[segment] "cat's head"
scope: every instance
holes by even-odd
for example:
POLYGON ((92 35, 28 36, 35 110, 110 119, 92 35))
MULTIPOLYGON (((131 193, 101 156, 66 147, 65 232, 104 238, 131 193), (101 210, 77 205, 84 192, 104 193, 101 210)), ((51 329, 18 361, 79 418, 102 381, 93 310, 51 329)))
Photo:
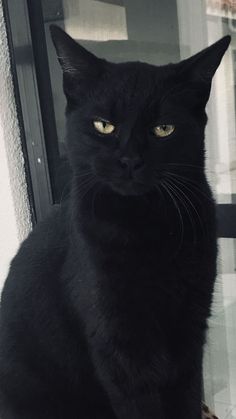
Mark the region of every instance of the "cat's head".
MULTIPOLYGON (((161 67, 139 62, 133 62, 114 64, 98 58, 78 44, 57 26, 51 26, 52 37, 63 72, 63 84, 67 102, 67 127, 68 145, 70 160, 75 176, 83 178, 86 184, 86 177, 105 185, 121 195, 138 195, 146 193, 158 186, 158 182, 182 170, 186 172, 186 168, 199 168, 203 173, 204 161, 204 131, 206 120, 205 107, 209 97, 212 78, 230 42, 230 37, 226 36, 199 53, 177 64, 169 64, 161 67)), ((188 174, 196 171, 187 170, 188 174)))

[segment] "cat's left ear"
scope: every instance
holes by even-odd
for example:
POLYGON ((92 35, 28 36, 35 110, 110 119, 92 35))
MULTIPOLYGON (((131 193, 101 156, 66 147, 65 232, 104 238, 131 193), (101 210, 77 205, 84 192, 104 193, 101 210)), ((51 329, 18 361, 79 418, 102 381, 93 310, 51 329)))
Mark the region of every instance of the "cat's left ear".
POLYGON ((231 36, 225 36, 215 43, 189 58, 180 62, 178 65, 178 71, 179 75, 183 77, 185 81, 188 80, 207 83, 205 84, 210 84, 213 77, 221 61, 223 56, 227 49, 231 40, 231 36))
POLYGON ((63 73, 63 84, 64 92, 67 98, 68 103, 77 103, 78 100, 82 91, 87 89, 97 81, 103 70, 104 60, 98 58, 79 44, 64 31, 59 27, 55 25, 50 25, 51 36, 56 50, 58 60, 61 66, 63 73))

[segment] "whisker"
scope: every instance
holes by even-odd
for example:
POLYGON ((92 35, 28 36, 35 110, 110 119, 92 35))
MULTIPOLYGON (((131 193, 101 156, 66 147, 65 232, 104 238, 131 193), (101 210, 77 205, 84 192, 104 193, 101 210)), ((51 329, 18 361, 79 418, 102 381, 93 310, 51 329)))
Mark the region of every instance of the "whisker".
POLYGON ((207 233, 204 227, 201 216, 200 215, 192 201, 186 194, 174 181, 169 179, 169 182, 172 182, 170 183, 176 187, 180 194, 181 193, 185 198, 185 200, 187 200, 191 206, 197 216, 198 219, 201 226, 203 232, 207 235, 207 233))
POLYGON ((86 184, 85 188, 85 192, 83 189, 83 194, 84 195, 80 196, 80 200, 83 200, 88 193, 93 187, 94 186, 96 185, 98 181, 95 179, 91 179, 89 183, 87 184, 86 184))
POLYGON ((71 182, 71 178, 64 186, 62 191, 60 200, 59 204, 60 206, 62 205, 62 201, 66 199, 69 195, 70 193, 70 189, 66 195, 64 195, 66 190, 69 186, 70 185, 71 187, 72 180, 71 182))
MULTIPOLYGON (((169 172, 165 172, 165 174, 169 175, 175 179, 177 182, 177 177, 178 179, 179 184, 181 179, 183 185, 184 183, 188 184, 195 189, 200 193, 208 200, 211 202, 214 201, 210 197, 206 195, 206 193, 201 190, 198 186, 198 183, 184 176, 179 175, 175 173, 169 172)), ((187 189, 193 193, 191 190, 191 189, 184 185, 186 189, 187 189)))
POLYGON ((84 171, 79 171, 77 175, 77 172, 74 176, 75 179, 90 175, 94 175, 92 171, 93 170, 88 170, 84 171))
POLYGON ((176 170, 186 169, 185 172, 188 168, 189 172, 192 169, 203 173, 205 172, 209 174, 214 174, 215 176, 215 173, 207 167, 203 166, 186 163, 167 163, 166 162, 165 167, 167 166, 176 167, 176 170))
POLYGON ((195 226, 194 219, 192 216, 191 212, 188 207, 187 203, 183 195, 181 200, 181 195, 177 192, 173 184, 169 184, 169 188, 170 187, 172 191, 178 198, 184 207, 186 212, 188 216, 192 227, 194 240, 194 243, 196 243, 196 230, 195 226))
POLYGON ((160 184, 166 191, 171 198, 172 202, 173 200, 174 205, 176 208, 179 216, 180 224, 181 235, 180 240, 179 246, 177 249, 176 254, 178 253, 181 248, 183 243, 184 233, 184 225, 182 216, 180 208, 175 198, 171 192, 170 191, 168 187, 168 186, 165 181, 162 181, 160 184))
POLYGON ((173 166, 186 167, 190 167, 200 169, 202 169, 200 170, 204 169, 204 166, 190 164, 188 163, 168 163, 165 165, 169 166, 173 166))
POLYGON ((163 201, 165 201, 165 198, 163 193, 159 185, 157 184, 155 184, 155 188, 157 189, 161 196, 163 201))
MULTIPOLYGON (((63 200, 65 200, 71 193, 71 189, 75 188, 75 185, 73 182, 71 178, 66 184, 63 189, 61 196, 59 205, 61 205, 63 200), (69 186, 70 184, 70 189, 66 195, 64 195, 64 194, 66 190, 69 186)), ((86 170, 88 171, 81 171, 79 174, 73 175, 73 179, 77 179, 86 177, 90 175, 93 175, 93 172, 90 170, 86 170)), ((76 184, 78 187, 79 185, 80 184, 76 184)))
POLYGON ((92 182, 94 181, 95 177, 96 176, 91 177, 91 176, 87 179, 86 179, 82 182, 77 185, 77 191, 82 192, 83 192, 84 188, 86 188, 86 186, 87 186, 92 182))

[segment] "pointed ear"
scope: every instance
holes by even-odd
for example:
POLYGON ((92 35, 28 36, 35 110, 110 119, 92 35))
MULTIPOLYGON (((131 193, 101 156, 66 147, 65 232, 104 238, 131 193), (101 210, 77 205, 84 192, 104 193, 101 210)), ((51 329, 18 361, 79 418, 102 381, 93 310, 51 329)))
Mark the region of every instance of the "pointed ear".
POLYGON ((89 84, 96 80, 102 70, 102 66, 104 61, 98 58, 80 45, 58 26, 54 25, 50 25, 51 36, 55 47, 58 59, 63 71, 63 83, 64 91, 68 101, 75 101, 79 91, 84 87, 88 88, 89 84))
POLYGON ((225 36, 215 43, 196 54, 188 59, 182 61, 179 65, 179 75, 181 75, 186 79, 193 81, 197 81, 201 82, 210 83, 229 45, 231 38, 230 36, 225 36))

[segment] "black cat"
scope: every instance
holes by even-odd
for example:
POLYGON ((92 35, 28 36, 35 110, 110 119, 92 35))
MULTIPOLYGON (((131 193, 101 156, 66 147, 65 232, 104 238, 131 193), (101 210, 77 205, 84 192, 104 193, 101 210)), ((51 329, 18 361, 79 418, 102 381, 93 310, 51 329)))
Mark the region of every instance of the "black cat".
POLYGON ((64 89, 67 99, 67 129, 69 158, 73 173, 70 197, 43 222, 38 225, 23 244, 13 261, 2 295, 0 335, 0 419, 200 419, 202 392, 202 355, 216 272, 216 234, 214 201, 204 173, 204 129, 207 121, 205 106, 209 96, 212 78, 230 41, 229 35, 192 57, 179 63, 159 67, 139 62, 114 64, 97 58, 80 46, 59 28, 52 26, 52 36, 64 74, 64 89))

